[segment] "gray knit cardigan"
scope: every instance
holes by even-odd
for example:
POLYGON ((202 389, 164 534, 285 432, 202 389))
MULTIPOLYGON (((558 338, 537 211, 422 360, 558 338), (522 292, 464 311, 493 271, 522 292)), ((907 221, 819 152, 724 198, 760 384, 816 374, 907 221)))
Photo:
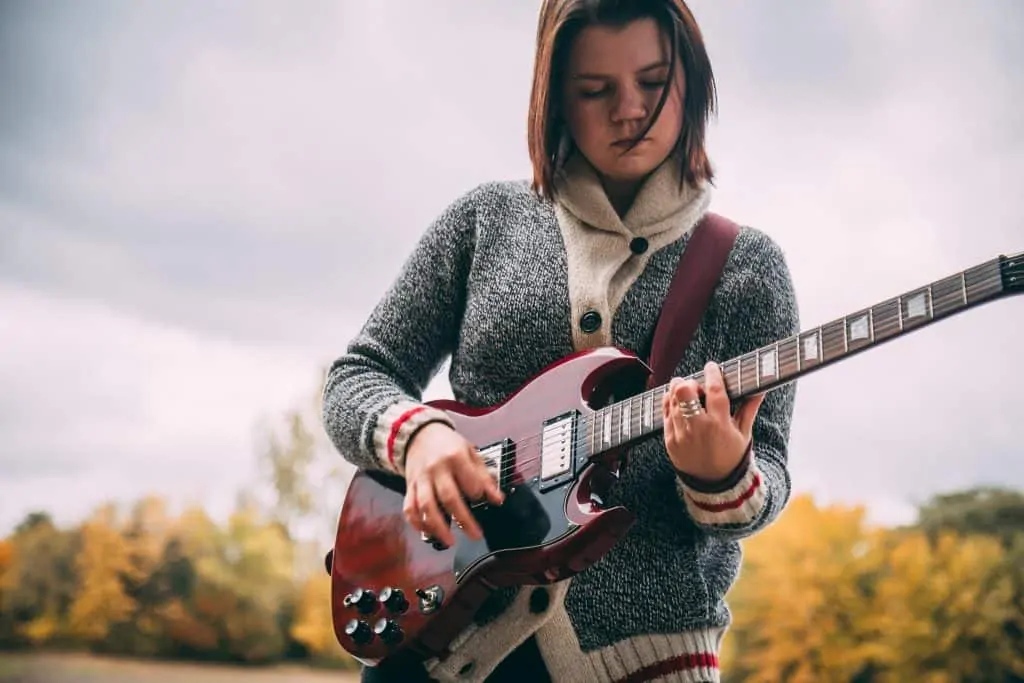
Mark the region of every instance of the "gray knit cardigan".
MULTIPOLYGON (((450 357, 449 380, 455 399, 474 406, 496 405, 549 364, 580 349, 612 344, 646 357, 660 307, 691 229, 708 207, 709 190, 679 192, 669 172, 649 182, 628 214, 619 221, 589 176, 551 201, 540 198, 524 181, 481 184, 452 203, 421 237, 395 280, 344 354, 330 368, 323 398, 324 427, 340 453, 357 467, 402 472, 406 444, 419 427, 431 421, 448 421, 444 413, 420 404, 423 389, 450 357)), ((662 438, 652 438, 633 449, 630 464, 607 503, 624 505, 638 516, 630 532, 601 560, 577 576, 554 585, 499 592, 480 618, 456 640, 452 656, 427 664, 438 681, 483 681, 501 660, 533 634, 554 682, 719 681, 718 654, 731 614, 723 598, 738 576, 741 560, 740 540, 764 528, 780 514, 791 492, 786 452, 796 387, 792 383, 768 393, 753 428, 753 456, 732 487, 715 493, 681 481, 669 462, 662 438)), ((725 361, 800 331, 791 277, 780 248, 763 232, 744 226, 735 244, 720 282, 676 374, 696 373, 707 360, 725 361)))

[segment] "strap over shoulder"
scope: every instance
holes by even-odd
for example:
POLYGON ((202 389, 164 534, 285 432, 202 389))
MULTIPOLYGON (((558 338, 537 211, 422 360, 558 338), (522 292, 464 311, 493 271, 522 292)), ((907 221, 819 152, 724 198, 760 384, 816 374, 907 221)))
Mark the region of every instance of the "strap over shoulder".
POLYGON ((739 232, 739 225, 722 216, 708 212, 694 228, 677 266, 657 322, 648 361, 652 371, 650 386, 658 386, 670 380, 702 318, 739 232))

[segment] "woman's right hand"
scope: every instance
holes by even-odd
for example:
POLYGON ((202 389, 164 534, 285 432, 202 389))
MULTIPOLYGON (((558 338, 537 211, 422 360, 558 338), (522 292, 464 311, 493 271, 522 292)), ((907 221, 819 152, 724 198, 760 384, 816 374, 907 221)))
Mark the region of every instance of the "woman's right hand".
POLYGON ((487 469, 475 446, 446 424, 436 422, 427 424, 416 433, 407 447, 405 461, 406 494, 404 504, 404 513, 410 524, 419 531, 427 534, 449 547, 454 546, 454 536, 444 513, 459 523, 468 537, 476 541, 482 537, 482 533, 464 498, 474 501, 487 500, 497 506, 504 501, 504 496, 494 478, 487 469))

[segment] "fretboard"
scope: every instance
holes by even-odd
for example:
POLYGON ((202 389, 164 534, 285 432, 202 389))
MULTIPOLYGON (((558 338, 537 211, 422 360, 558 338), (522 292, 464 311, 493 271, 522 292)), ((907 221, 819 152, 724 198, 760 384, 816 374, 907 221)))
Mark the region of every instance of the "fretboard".
MULTIPOLYGON (((811 329, 775 342, 720 364, 729 397, 735 400, 783 386, 802 376, 1000 296, 1004 293, 1000 262, 997 258, 811 329)), ((663 428, 661 401, 669 387, 665 384, 597 410, 586 421, 586 439, 590 456, 648 437, 663 428)), ((687 377, 703 385, 703 371, 687 377)))

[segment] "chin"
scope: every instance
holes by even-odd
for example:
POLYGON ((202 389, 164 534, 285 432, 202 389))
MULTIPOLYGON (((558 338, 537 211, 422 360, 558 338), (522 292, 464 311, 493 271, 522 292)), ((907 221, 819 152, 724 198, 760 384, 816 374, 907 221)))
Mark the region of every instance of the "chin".
POLYGON ((617 182, 636 182, 642 180, 651 173, 660 165, 660 161, 648 158, 644 159, 632 157, 627 157, 613 160, 599 170, 605 177, 617 182))

